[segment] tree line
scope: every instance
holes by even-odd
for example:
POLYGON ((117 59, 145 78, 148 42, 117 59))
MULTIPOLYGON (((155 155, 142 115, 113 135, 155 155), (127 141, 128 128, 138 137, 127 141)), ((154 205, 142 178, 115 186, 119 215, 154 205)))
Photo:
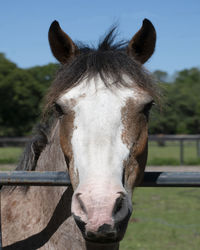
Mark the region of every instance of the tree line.
MULTIPOLYGON (((3 53, 0 53, 0 136, 25 136, 31 133, 33 126, 39 121, 42 109, 42 100, 56 73, 59 68, 58 64, 50 63, 44 66, 37 66, 26 69, 19 68, 16 64, 7 59, 3 53)), ((151 113, 151 117, 149 123, 149 132, 152 134, 195 134, 200 133, 200 68, 193 68, 177 72, 173 80, 168 81, 169 75, 165 72, 157 70, 153 73, 163 91, 159 105, 155 105, 151 113)))

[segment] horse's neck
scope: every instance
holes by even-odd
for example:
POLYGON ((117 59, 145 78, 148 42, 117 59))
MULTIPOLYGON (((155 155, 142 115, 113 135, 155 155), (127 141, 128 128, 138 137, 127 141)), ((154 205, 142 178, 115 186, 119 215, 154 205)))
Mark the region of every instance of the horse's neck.
POLYGON ((64 155, 60 146, 59 133, 59 122, 58 120, 55 126, 52 130, 51 134, 48 139, 48 143, 43 151, 42 151, 40 156, 38 160, 36 170, 39 171, 67 171, 67 166, 65 160, 64 155))
MULTIPOLYGON (((50 137, 49 138, 49 142, 41 153, 37 163, 36 170, 37 171, 67 171, 67 168, 64 156, 61 149, 59 139, 59 121, 58 121, 51 133, 50 137)), ((41 203, 41 207, 43 207, 44 216, 45 216, 49 217, 54 211, 59 201, 63 195, 66 189, 65 187, 41 187, 38 193, 39 198, 41 203)), ((68 201, 68 205, 69 209, 66 210, 70 213, 70 209, 72 190, 69 191, 71 192, 67 192, 67 197, 65 194, 65 199, 69 200, 68 201)), ((35 188, 31 188, 35 193, 35 188)))
MULTIPOLYGON (((69 227, 72 232, 71 237, 76 233, 73 226, 68 225, 68 219, 70 219, 71 213, 71 200, 73 193, 72 187, 42 187, 38 188, 33 186, 29 191, 31 193, 37 193, 37 200, 40 211, 42 215, 43 225, 51 237, 47 245, 51 244, 55 244, 57 249, 64 249, 60 244, 62 244, 63 238, 60 234, 69 234, 69 227), (59 241, 59 247, 55 243, 56 241, 59 241)), ((60 146, 59 135, 59 121, 53 130, 48 143, 45 148, 42 152, 38 160, 37 164, 36 171, 67 171, 67 167, 63 153, 60 146)))

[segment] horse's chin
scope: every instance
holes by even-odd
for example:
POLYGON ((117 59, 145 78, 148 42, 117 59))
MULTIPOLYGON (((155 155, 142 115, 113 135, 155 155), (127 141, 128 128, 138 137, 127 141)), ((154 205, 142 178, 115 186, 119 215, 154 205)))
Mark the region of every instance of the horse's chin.
POLYGON ((97 242, 89 240, 90 241, 86 240, 85 243, 86 243, 86 247, 89 249, 110 249, 108 250, 113 249, 119 249, 115 247, 120 245, 119 244, 120 241, 112 241, 114 242, 110 241, 109 242, 107 241, 103 241, 99 242, 99 241, 97 242))
POLYGON ((123 239, 113 238, 114 239, 101 238, 91 239, 86 237, 84 238, 86 241, 87 242, 95 244, 106 245, 115 244, 122 240, 123 239))

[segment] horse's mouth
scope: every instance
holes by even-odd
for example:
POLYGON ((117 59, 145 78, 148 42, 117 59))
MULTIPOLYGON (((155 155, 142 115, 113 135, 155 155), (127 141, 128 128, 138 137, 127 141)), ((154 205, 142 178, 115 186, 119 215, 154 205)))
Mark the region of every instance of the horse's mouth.
POLYGON ((119 242, 121 239, 115 230, 111 230, 108 232, 103 233, 99 232, 95 233, 91 232, 87 232, 85 236, 84 235, 85 240, 91 242, 99 244, 109 244, 119 242))
POLYGON ((118 237, 117 238, 116 233, 113 233, 111 232, 105 235, 96 235, 92 233, 88 232, 86 236, 84 237, 86 241, 92 242, 94 243, 98 243, 105 244, 114 243, 119 241, 119 239, 117 239, 118 237))
POLYGON ((81 217, 76 216, 73 214, 74 217, 77 225, 79 228, 82 234, 84 239, 89 242, 103 244, 108 244, 115 243, 120 241, 122 237, 119 237, 119 235, 116 230, 113 229, 113 231, 110 226, 110 225, 105 224, 97 231, 99 232, 92 232, 88 231, 87 233, 85 226, 87 225, 79 218, 81 217), (107 229, 106 231, 104 230, 107 229))

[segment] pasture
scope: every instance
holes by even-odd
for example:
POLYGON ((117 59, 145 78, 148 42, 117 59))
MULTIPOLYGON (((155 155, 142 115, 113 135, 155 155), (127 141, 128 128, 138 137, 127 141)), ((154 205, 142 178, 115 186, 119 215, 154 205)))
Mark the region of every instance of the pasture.
MULTIPOLYGON (((150 143, 149 141, 149 147, 148 160, 147 165, 159 165, 157 166, 166 165, 180 165, 180 143, 177 141, 171 141, 165 142, 165 146, 160 146, 155 142, 151 141, 150 143)), ((200 165, 200 157, 197 156, 197 151, 196 142, 194 141, 185 141, 184 144, 184 164, 187 165, 200 165)))
MULTIPOLYGON (((167 142, 166 141, 165 146, 160 146, 155 142, 149 142, 149 147, 148 160, 147 165, 151 166, 151 165, 155 166, 168 165, 173 165, 175 166, 180 164, 179 156, 180 152, 179 142, 167 142)), ((15 164, 17 163, 20 156, 23 151, 23 148, 19 147, 3 147, 1 148, 0 149, 0 164, 15 164)), ((185 165, 200 165, 200 159, 197 155, 196 148, 196 142, 184 142, 184 161, 185 165)))
POLYGON ((0 147, 0 164, 17 164, 18 161, 23 151, 23 148, 19 147, 0 147))
POLYGON ((176 250, 198 250, 200 245, 200 218, 199 214, 200 204, 200 194, 198 188, 137 188, 133 196, 133 200, 134 208, 132 216, 129 222, 129 226, 124 239, 121 243, 121 249, 126 250, 167 250, 171 249, 176 250))

